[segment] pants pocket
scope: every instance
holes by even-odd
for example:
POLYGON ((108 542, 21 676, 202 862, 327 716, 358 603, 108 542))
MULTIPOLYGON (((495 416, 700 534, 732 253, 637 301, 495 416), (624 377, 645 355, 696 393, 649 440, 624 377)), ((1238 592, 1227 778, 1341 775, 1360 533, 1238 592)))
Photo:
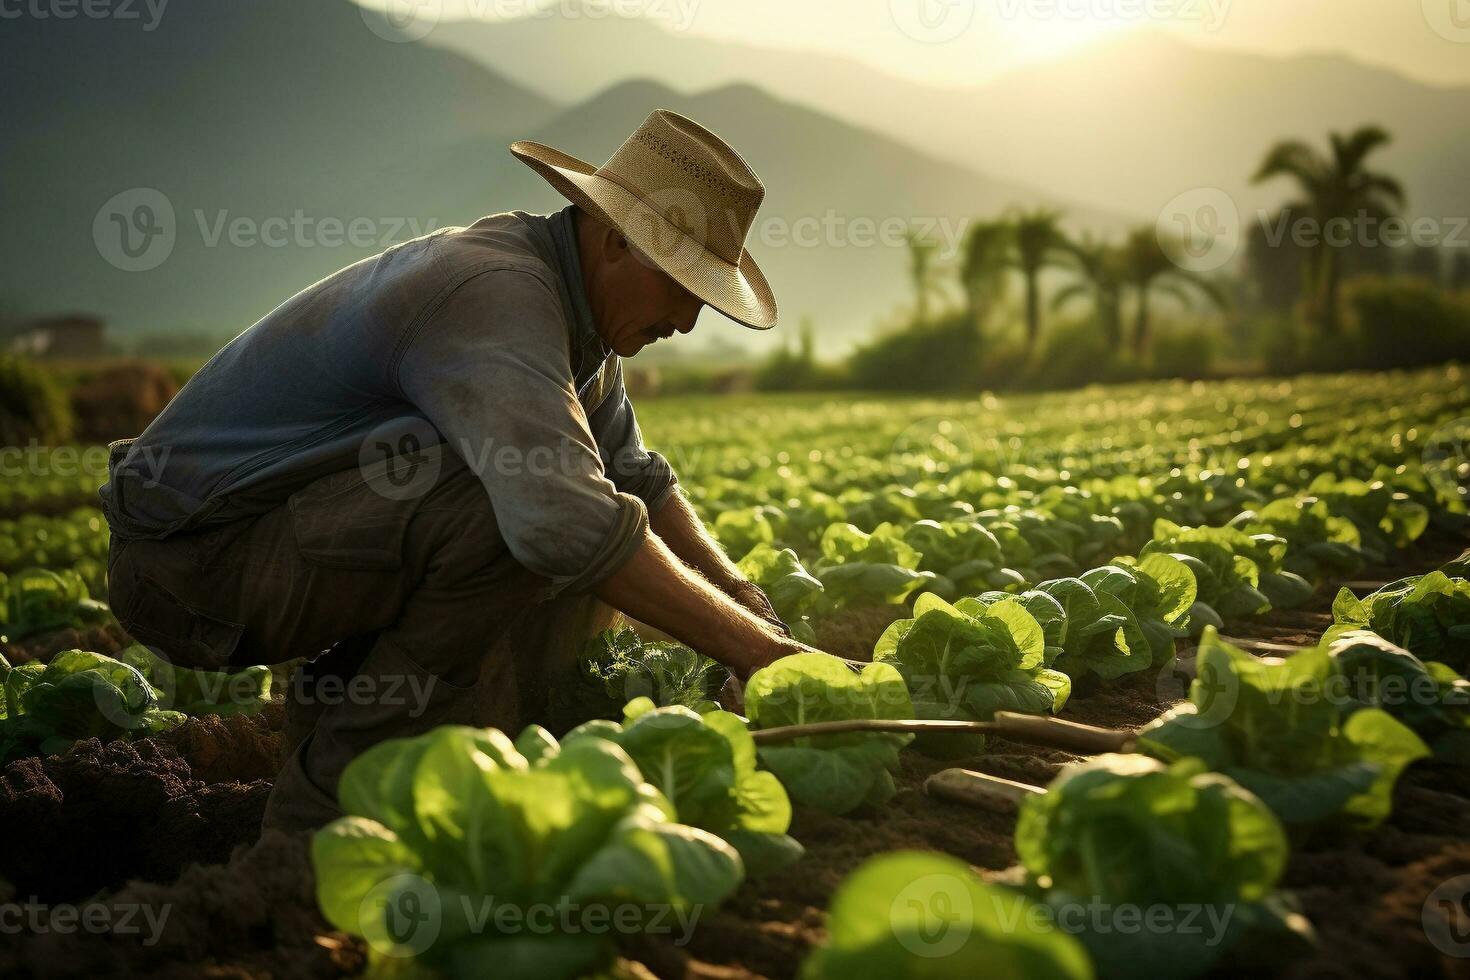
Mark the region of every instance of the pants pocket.
POLYGON ((298 552, 304 560, 322 567, 356 570, 396 571, 403 566, 403 544, 409 522, 418 508, 423 494, 404 492, 370 467, 339 472, 317 480, 292 495, 287 502, 298 552))
POLYGON ((217 670, 229 669, 232 657, 244 632, 243 625, 223 620, 188 606, 170 591, 147 575, 141 575, 134 581, 118 619, 125 632, 157 651, 175 666, 194 669, 217 670))

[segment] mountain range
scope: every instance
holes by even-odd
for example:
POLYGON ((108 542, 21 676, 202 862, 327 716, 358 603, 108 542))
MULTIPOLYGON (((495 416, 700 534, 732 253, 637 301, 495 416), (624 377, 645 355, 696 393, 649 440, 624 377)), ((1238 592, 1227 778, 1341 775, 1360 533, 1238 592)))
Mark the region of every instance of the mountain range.
POLYGON ((535 17, 503 22, 446 22, 428 36, 426 43, 458 51, 562 102, 580 100, 623 78, 652 78, 684 91, 748 81, 780 97, 888 134, 976 171, 1050 190, 1103 207, 1148 217, 1182 191, 1200 187, 1224 188, 1247 211, 1281 201, 1282 188, 1252 188, 1249 179, 1273 141, 1291 137, 1325 143, 1326 131, 1377 122, 1396 136, 1378 163, 1401 177, 1411 192, 1410 208, 1415 214, 1442 217, 1470 214, 1470 189, 1462 176, 1470 169, 1470 87, 1436 87, 1338 55, 1275 56, 1194 45, 1167 33, 1145 30, 1117 35, 1056 60, 1034 63, 972 88, 940 87, 893 75, 841 55, 756 46, 670 29, 655 19, 600 17, 535 17))
POLYGON ((1392 125, 1400 138, 1382 164, 1406 178, 1417 214, 1466 214, 1465 91, 1436 89, 1336 58, 1279 59, 1194 49, 1148 36, 1111 42, 1055 64, 1034 66, 974 90, 932 88, 835 56, 757 48, 681 34, 641 21, 553 19, 497 24, 442 24, 425 42, 390 41, 391 31, 347 0, 175 0, 152 30, 111 20, 17 18, 0 33, 0 208, 11 230, 0 242, 0 315, 96 312, 122 333, 240 330, 312 281, 412 234, 506 209, 551 210, 562 200, 505 150, 510 140, 531 137, 600 163, 653 107, 671 107, 728 137, 763 178, 769 193, 750 246, 777 289, 787 324, 810 315, 824 349, 841 349, 863 336, 907 295, 907 256, 901 241, 874 242, 875 231, 918 221, 951 251, 967 220, 1021 204, 1063 207, 1073 225, 1107 235, 1152 219, 1162 199, 1199 184, 1223 187, 1246 203, 1279 199, 1285 188, 1249 190, 1245 179, 1269 140, 1374 118, 1392 125), (140 245, 168 216, 172 212, 169 246, 136 262, 121 245, 140 245))

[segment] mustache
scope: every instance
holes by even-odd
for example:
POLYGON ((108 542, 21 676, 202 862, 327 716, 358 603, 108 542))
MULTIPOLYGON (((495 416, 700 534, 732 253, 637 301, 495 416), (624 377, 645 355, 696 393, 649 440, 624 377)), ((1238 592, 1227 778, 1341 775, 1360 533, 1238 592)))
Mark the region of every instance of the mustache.
POLYGON ((671 337, 676 331, 675 326, 670 322, 664 321, 645 329, 644 334, 655 340, 671 337))

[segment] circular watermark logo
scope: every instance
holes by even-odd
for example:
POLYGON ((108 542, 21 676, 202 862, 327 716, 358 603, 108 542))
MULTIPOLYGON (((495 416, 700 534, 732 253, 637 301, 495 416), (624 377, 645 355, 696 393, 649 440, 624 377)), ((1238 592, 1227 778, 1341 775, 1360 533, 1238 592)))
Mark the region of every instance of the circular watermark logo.
POLYGON ((903 888, 895 897, 890 907, 890 921, 900 944, 916 957, 938 958, 954 954, 965 945, 973 929, 974 911, 970 889, 958 876, 945 874, 931 874, 916 879, 903 888))
POLYGON ((1212 664, 1200 664, 1196 677, 1191 681, 1184 678, 1172 663, 1161 669, 1156 679, 1155 693, 1161 703, 1170 704, 1188 699, 1195 705, 1195 712, 1184 711, 1175 716, 1174 722, 1186 728, 1200 730, 1215 728, 1224 723, 1234 711, 1239 697, 1239 679, 1233 672, 1219 669, 1212 664))
POLYGON ((384 955, 396 957, 415 957, 427 951, 437 939, 443 924, 442 902, 437 889, 419 874, 405 873, 388 878, 374 886, 364 897, 359 907, 360 933, 374 950, 384 955))
POLYGON ((975 441, 968 427, 958 419, 946 416, 934 416, 919 419, 904 428, 893 440, 888 455, 888 467, 891 475, 899 479, 913 476, 916 472, 940 476, 966 468, 973 462, 975 454, 975 441))
POLYGON ((972 27, 976 13, 976 0, 889 0, 890 17, 904 35, 921 43, 934 44, 948 43, 958 38, 972 27))
POLYGON ((1450 499, 1465 500, 1470 497, 1470 417, 1463 417, 1451 421, 1435 429, 1421 449, 1421 464, 1426 479, 1441 495, 1450 499))
POLYGON ((1421 0, 1423 14, 1428 25, 1438 36, 1455 43, 1470 44, 1470 0, 1421 0))
POLYGON ((379 425, 365 437, 359 448, 359 471, 365 482, 376 492, 387 499, 403 501, 417 499, 428 493, 438 481, 442 466, 442 451, 438 447, 441 440, 436 429, 423 417, 404 416, 379 425))
POLYGON ((630 210, 624 225, 631 241, 648 261, 667 272, 676 273, 692 268, 707 255, 705 244, 710 238, 710 218, 700 197, 692 191, 684 188, 663 188, 649 193, 630 210))
POLYGON ((1433 946, 1444 955, 1457 958, 1470 958, 1470 873, 1450 879, 1438 885, 1426 900, 1421 911, 1421 922, 1426 935, 1433 946))
POLYGON ((177 228, 174 208, 168 197, 156 189, 139 187, 120 192, 103 204, 94 217, 93 230, 94 243, 101 257, 111 265, 125 272, 142 272, 157 268, 171 255, 177 239, 177 228))
POLYGON ((380 11, 361 5, 359 11, 366 26, 376 35, 384 40, 396 43, 415 42, 424 39, 438 26, 443 14, 443 0, 386 0, 380 11))
POLYGON ((1241 222, 1238 207, 1230 195, 1219 188, 1196 188, 1175 197, 1164 206, 1157 220, 1156 233, 1160 247, 1172 263, 1180 269, 1197 273, 1213 272, 1227 265, 1239 250, 1241 238, 1241 222))

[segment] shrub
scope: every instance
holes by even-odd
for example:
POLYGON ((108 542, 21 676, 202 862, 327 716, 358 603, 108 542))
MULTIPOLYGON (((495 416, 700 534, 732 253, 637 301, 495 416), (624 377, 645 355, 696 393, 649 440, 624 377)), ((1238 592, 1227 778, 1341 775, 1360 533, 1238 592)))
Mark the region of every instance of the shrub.
POLYGON ((1470 358, 1470 299, 1444 292, 1425 281, 1377 278, 1360 280, 1348 286, 1347 302, 1352 314, 1354 329, 1354 347, 1361 366, 1379 369, 1414 367, 1470 358))
POLYGON ((1152 376, 1162 378, 1180 378, 1194 380, 1209 376, 1218 353, 1220 336, 1218 331, 1202 324, 1176 327, 1160 331, 1153 341, 1148 370, 1152 376))
POLYGON ((0 445, 23 445, 33 440, 42 443, 60 443, 71 439, 73 427, 72 415, 64 393, 54 380, 38 365, 11 355, 0 354, 0 445))
POLYGON ((971 324, 961 315, 937 323, 914 326, 883 335, 860 347, 850 356, 849 369, 854 387, 870 390, 939 390, 973 389, 981 372, 982 343, 971 324))

